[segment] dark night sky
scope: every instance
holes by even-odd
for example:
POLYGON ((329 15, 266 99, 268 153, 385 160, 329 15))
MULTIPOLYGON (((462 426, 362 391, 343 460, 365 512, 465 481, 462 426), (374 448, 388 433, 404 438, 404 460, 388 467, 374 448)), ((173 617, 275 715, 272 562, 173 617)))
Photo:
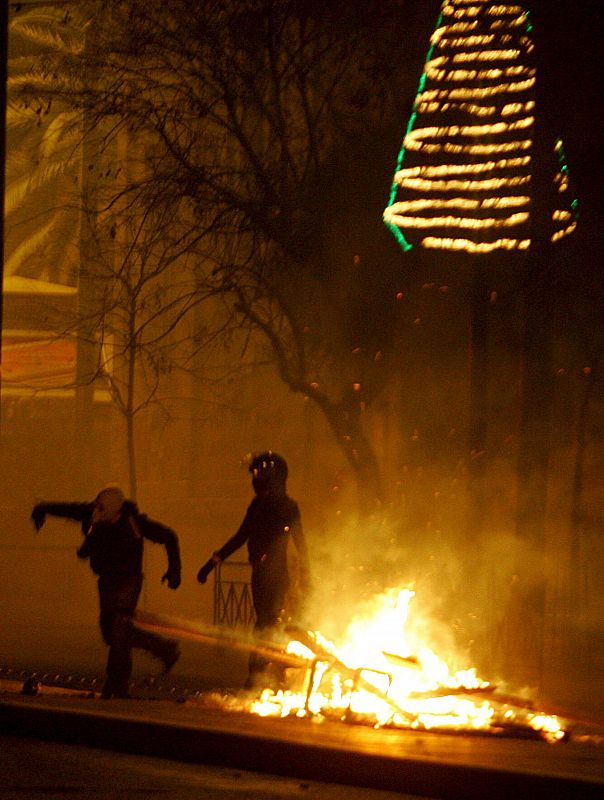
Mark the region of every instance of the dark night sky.
POLYGON ((604 290, 602 279, 602 270, 604 199, 602 188, 604 178, 602 144, 604 140, 604 96, 602 80, 602 33, 604 29, 604 4, 599 0, 548 0, 542 3, 547 19, 548 58, 554 91, 554 111, 565 146, 574 193, 579 201, 579 226, 576 234, 575 253, 580 253, 580 264, 576 257, 571 261, 567 282, 570 303, 579 317, 585 314, 599 316, 604 305, 604 290))
POLYGON ((604 211, 601 187, 603 174, 602 165, 603 118, 602 53, 602 33, 604 29, 604 3, 585 0, 550 0, 534 5, 543 7, 536 10, 536 16, 545 14, 548 55, 554 85, 560 88, 557 100, 561 133, 567 142, 567 153, 572 174, 576 182, 583 213, 590 223, 604 211))

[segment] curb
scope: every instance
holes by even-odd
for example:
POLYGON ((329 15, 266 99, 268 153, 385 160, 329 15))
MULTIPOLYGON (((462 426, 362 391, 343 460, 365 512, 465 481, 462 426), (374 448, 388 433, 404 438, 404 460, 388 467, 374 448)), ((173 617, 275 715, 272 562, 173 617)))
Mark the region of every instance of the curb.
POLYGON ((52 708, 2 700, 0 704, 0 733, 95 747, 133 754, 171 759, 184 762, 236 768, 306 780, 323 781, 449 800, 494 800, 554 798, 598 800, 604 796, 604 785, 588 778, 573 778, 513 772, 505 769, 445 763, 432 760, 363 751, 357 747, 283 739, 271 734, 270 727, 259 731, 259 735, 184 723, 164 722, 104 713, 92 713, 79 709, 52 708))

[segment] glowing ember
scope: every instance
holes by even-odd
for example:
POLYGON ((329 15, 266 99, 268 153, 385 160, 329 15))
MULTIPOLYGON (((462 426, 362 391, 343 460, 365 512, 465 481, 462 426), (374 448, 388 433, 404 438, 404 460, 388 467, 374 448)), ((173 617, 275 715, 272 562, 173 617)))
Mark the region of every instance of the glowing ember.
POLYGON ((461 730, 500 733, 507 730, 532 729, 552 742, 563 738, 564 730, 556 717, 528 711, 522 701, 497 696, 495 688, 479 678, 473 668, 451 673, 449 666, 428 647, 416 642, 413 649, 408 640, 406 627, 413 591, 406 589, 381 595, 378 609, 368 618, 352 620, 338 648, 316 632, 287 629, 291 639, 286 652, 307 660, 309 669, 295 669, 292 684, 299 680, 302 685, 291 691, 265 689, 259 699, 250 702, 249 711, 262 716, 307 716, 363 722, 378 727, 385 726, 424 730, 461 730))

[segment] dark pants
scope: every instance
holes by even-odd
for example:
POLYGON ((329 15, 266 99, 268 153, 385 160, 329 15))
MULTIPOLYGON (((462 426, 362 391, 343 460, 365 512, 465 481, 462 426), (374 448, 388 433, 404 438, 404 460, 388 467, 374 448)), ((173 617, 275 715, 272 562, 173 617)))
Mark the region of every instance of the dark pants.
MULTIPOLYGON (((262 562, 253 565, 251 581, 252 596, 256 618, 254 629, 257 632, 265 632, 265 636, 270 634, 271 629, 276 627, 282 616, 289 583, 288 576, 281 571, 277 572, 271 568, 270 562, 262 562)), ((265 674, 269 665, 269 660, 256 653, 251 653, 248 666, 249 672, 247 683, 248 687, 259 686, 266 682, 265 674)), ((281 671, 278 667, 275 671, 278 684, 282 678, 281 671)))
POLYGON ((109 650, 106 670, 107 676, 106 690, 116 693, 126 693, 132 671, 132 658, 131 651, 132 647, 144 649, 159 658, 163 657, 172 645, 171 641, 154 633, 143 631, 133 624, 133 618, 142 586, 142 576, 101 576, 98 581, 100 608, 100 626, 104 641, 109 645, 109 650))

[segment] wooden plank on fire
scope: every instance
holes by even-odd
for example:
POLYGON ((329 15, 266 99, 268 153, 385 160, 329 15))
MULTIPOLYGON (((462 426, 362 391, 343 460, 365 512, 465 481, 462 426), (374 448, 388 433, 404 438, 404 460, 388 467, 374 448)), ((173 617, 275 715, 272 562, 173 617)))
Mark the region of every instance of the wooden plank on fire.
POLYGON ((421 668, 418 658, 415 656, 404 656, 386 651, 381 651, 388 661, 398 666, 417 668, 421 668))
POLYGON ((479 695, 487 697, 489 701, 501 705, 511 706, 525 710, 530 710, 534 709, 534 701, 529 699, 511 695, 497 693, 497 686, 489 684, 488 685, 470 688, 471 687, 438 687, 437 689, 421 692, 413 692, 409 694, 409 698, 415 700, 424 700, 452 696, 462 696, 475 697, 479 695))
POLYGON ((488 686, 470 687, 452 687, 440 686, 433 690, 428 690, 420 692, 413 692, 409 693, 409 698, 415 700, 422 700, 429 699, 452 696, 460 696, 493 695, 496 687, 488 686))
POLYGON ((249 653, 255 653, 273 662, 279 663, 287 667, 310 668, 310 661, 286 652, 283 648, 270 642, 253 639, 247 636, 238 636, 215 626, 207 626, 199 623, 137 610, 134 620, 136 625, 143 629, 152 631, 205 644, 225 646, 237 650, 249 653))

